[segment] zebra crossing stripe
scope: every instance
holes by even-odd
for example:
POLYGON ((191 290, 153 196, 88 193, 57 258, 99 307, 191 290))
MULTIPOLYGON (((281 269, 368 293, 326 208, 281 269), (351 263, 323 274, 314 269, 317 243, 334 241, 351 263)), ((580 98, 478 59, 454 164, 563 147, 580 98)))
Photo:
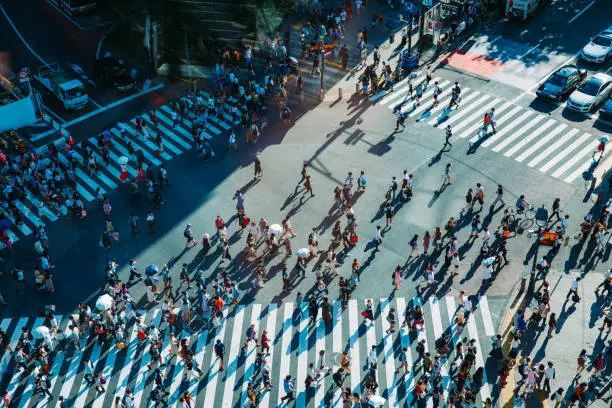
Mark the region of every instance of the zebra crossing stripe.
MULTIPOLYGON (((118 171, 112 164, 108 166, 103 167, 112 174, 115 178, 120 179, 120 171, 118 171)), ((100 163, 104 163, 104 159, 94 150, 92 149, 91 151, 96 161, 100 163)), ((100 177, 101 173, 97 173, 97 176, 100 177)), ((116 188, 117 187, 116 183, 112 188, 116 188)), ((105 184, 109 185, 109 183, 105 182, 105 184)))
MULTIPOLYGON (((491 145, 503 137, 507 133, 514 129, 527 119, 531 117, 536 112, 528 110, 529 111, 524 111, 521 115, 512 122, 512 126, 507 126, 501 129, 495 134, 490 136, 482 143, 482 147, 487 147, 491 145)), ((508 139, 504 139, 504 143, 505 141, 508 139)))
MULTIPOLYGON (((147 339, 145 345, 139 344, 139 348, 143 349, 142 355, 135 379, 132 391, 133 391, 133 395, 136 406, 140 406, 146 382, 147 373, 150 371, 147 366, 151 360, 150 350, 151 348, 151 342, 147 339)), ((161 322, 162 313, 161 309, 156 309, 149 326, 159 327, 161 322)), ((166 353, 169 348, 169 327, 166 331, 164 341, 166 353)), ((159 350, 161 351, 162 360, 164 355, 163 350, 159 350)), ((134 362, 130 360, 130 365, 134 362)), ((171 365, 167 364, 168 368, 171 365)))
MULTIPOLYGON (((190 140, 191 135, 182 127, 180 123, 175 127, 172 120, 168 117, 163 114, 163 112, 170 115, 171 111, 168 106, 165 105, 160 108, 160 112, 157 113, 158 118, 172 129, 180 133, 190 140)), ((191 121, 183 117, 183 123, 187 126, 191 127, 191 121)))
MULTIPOLYGON (((15 200, 14 203, 17 208, 25 217, 33 222, 35 226, 45 225, 45 223, 35 214, 19 200, 15 200)), ((53 222, 53 221, 57 220, 57 217, 53 215, 54 216, 48 216, 48 219, 53 222)), ((26 227, 26 233, 28 229, 30 234, 33 232, 24 224, 21 226, 26 227)), ((27 232, 26 235, 30 235, 27 232)))
MULTIPOLYGON (((368 354, 374 345, 375 348, 375 352, 377 356, 379 353, 378 346, 376 341, 375 326, 375 320, 371 320, 365 329, 366 331, 366 342, 367 352, 368 354)), ((374 370, 374 378, 377 384, 378 382, 378 370, 374 370)), ((374 317, 376 317, 376 309, 374 309, 373 312, 374 317)), ((367 299, 364 302, 364 306, 366 305, 367 299)))
MULTIPOLYGON (((87 383, 83 377, 80 383, 77 394, 74 404, 77 407, 84 407, 86 402, 90 386, 87 383)), ((94 368, 95 373, 98 369, 97 365, 99 363, 101 351, 101 346, 99 341, 95 341, 94 344, 93 349, 89 357, 89 359, 94 368)))
MULTIPOLYGON (((452 110, 452 109, 449 105, 451 99, 450 97, 446 98, 452 93, 452 88, 449 88, 443 92, 440 96, 440 103, 435 107, 429 110, 429 114, 427 118, 423 119, 428 119, 434 116, 438 111, 443 110, 443 112, 441 115, 434 119, 434 121, 437 121, 444 117, 448 116, 452 110)), ((466 95, 471 89, 466 87, 463 91, 463 94, 466 95)), ((417 121, 421 121, 420 117, 417 121)))
MULTIPOLYGON (((200 369, 203 367, 206 344, 208 337, 208 329, 207 329, 197 336, 198 340, 196 344, 196 353, 194 357, 195 363, 200 369)), ((199 379, 190 378, 188 388, 187 390, 192 397, 193 402, 193 406, 196 406, 197 394, 198 387, 200 383, 199 379)))
MULTIPOLYGON (((429 303, 431 313, 432 317, 432 323, 434 331, 434 343, 438 339, 442 337, 444 333, 443 328, 440 311, 439 304, 439 299, 435 298, 430 298, 429 303)), ((444 399, 446 401, 448 392, 446 385, 450 382, 448 368, 448 360, 446 360, 442 366, 440 373, 442 377, 442 387, 444 399)))
POLYGON ((565 182, 570 183, 574 181, 577 177, 582 175, 590 169, 592 165, 592 161, 586 161, 584 164, 579 167, 564 179, 565 182))
MULTIPOLYGON (((141 150, 145 159, 155 166, 159 166, 163 163, 155 157, 146 149, 140 144, 140 141, 136 139, 129 140, 135 148, 141 150)), ((125 157, 130 157, 129 153, 122 147, 120 148, 118 143, 115 143, 114 147, 121 152, 125 157)), ((116 137, 121 138, 119 132, 116 128, 112 128, 111 131, 116 137)), ((127 131, 130 132, 130 127, 129 125, 125 127, 127 131)))
POLYGON ((573 157, 568 160, 551 175, 556 178, 562 175, 566 172, 573 166, 581 160, 584 160, 586 156, 593 152, 599 144, 599 140, 594 140, 581 150, 573 155, 573 157))
MULTIPOLYGON (((122 396, 122 394, 125 390, 127 388, 129 375, 132 368, 133 363, 135 360, 135 356, 139 341, 137 337, 137 329, 134 324, 129 332, 128 338, 127 351, 123 366, 119 374, 116 390, 115 388, 115 395, 122 396)), ((143 318, 147 316, 143 316, 143 318)))
MULTIPOLYGON (((409 90, 409 85, 404 86, 411 79, 410 75, 393 85, 395 87, 402 87, 389 94, 385 95, 379 103, 382 106, 386 105, 386 104, 400 96, 409 90)), ((424 75, 413 79, 413 84, 417 83, 424 78, 424 75)))
POLYGON ((231 126, 227 124, 215 115, 210 115, 208 118, 214 122, 214 123, 219 125, 225 129, 223 130, 230 130, 231 128, 231 126))
MULTIPOLYGON (((159 123, 157 132, 163 132, 163 136, 164 135, 171 140, 174 144, 179 145, 186 150, 190 150, 192 146, 190 142, 191 142, 192 138, 188 132, 184 135, 188 141, 184 140, 177 132, 173 131, 177 129, 182 129, 179 125, 172 129, 163 123, 159 123)), ((167 146, 170 150, 174 151, 177 155, 183 152, 180 150, 167 140, 162 137, 162 143, 167 146)), ((165 118, 163 114, 158 114, 158 118, 165 118)), ((167 122, 172 122, 169 118, 167 122)))
MULTIPOLYGON (((276 318, 278 310, 276 303, 270 303, 268 306, 267 320, 267 324, 266 329, 270 338, 270 342, 275 345, 276 341, 274 337, 276 333, 276 318)), ((260 399, 260 408, 268 408, 270 399, 270 391, 264 391, 264 392, 260 399)), ((266 359, 267 364, 272 368, 273 358, 275 347, 271 347, 269 354, 266 359)))
POLYGON ((240 304, 236 309, 236 313, 233 320, 232 334, 229 352, 228 364, 226 370, 225 387, 224 389, 222 407, 225 408, 232 408, 232 399, 234 391, 234 386, 236 378, 236 374, 238 367, 238 363, 243 320, 244 318, 245 306, 240 304))
MULTIPOLYGON (((177 358, 172 366, 167 365, 167 377, 171 377, 168 400, 169 403, 173 403, 178 402, 180 386, 185 376, 190 375, 189 370, 186 370, 185 364, 184 360, 177 358), (172 370, 171 375, 170 372, 171 368, 172 370)), ((189 338, 189 334, 184 327, 181 333, 181 339, 189 338)), ((163 343, 169 345, 169 341, 166 343, 165 338, 163 343)), ((171 331, 168 328, 167 332, 171 331)), ((138 407, 141 404, 137 404, 138 407)), ((143 383, 144 386, 144 380, 143 383)))
POLYGON ((483 401, 491 397, 488 381, 486 373, 485 366, 482 354, 482 351, 477 331, 474 312, 473 312, 468 315, 467 322, 468 332, 471 339, 473 339, 476 347, 476 367, 483 367, 483 385, 480 391, 480 394, 483 401))
MULTIPOLYGON (((220 366, 221 362, 212 351, 211 355, 209 368, 204 390, 205 390, 204 407, 207 408, 213 408, 215 401, 215 395, 218 379, 221 375, 220 366), (217 364, 217 370, 213 372, 213 367, 217 364)), ((212 341, 216 343, 217 338, 218 339, 224 340, 228 314, 228 310, 227 308, 223 310, 223 318, 221 323, 217 329, 216 335, 212 341)), ((228 361, 224 362, 228 364, 228 361)))
MULTIPOLYGON (((472 128, 476 129, 482 125, 482 118, 483 114, 482 108, 476 110, 465 118, 464 120, 453 126, 453 132, 457 132, 466 126, 471 125, 472 128)), ((491 101, 487 103, 493 106, 497 105, 502 99, 496 98, 491 101)))
MULTIPOLYGON (((107 355, 102 372, 102 374, 107 380, 107 385, 110 389, 109 383, 113 373, 113 369, 115 365, 119 350, 116 345, 111 347, 111 348, 107 355)), ((91 406, 93 408, 102 408, 105 400, 104 394, 100 395, 96 395, 96 396, 91 406)))
POLYGON ((562 151, 558 153, 538 170, 545 173, 554 166, 560 161, 570 154, 575 152, 581 145, 592 138, 592 135, 588 133, 584 133, 584 134, 567 147, 562 151))
MULTIPOLYGON (((333 313, 332 320, 333 324, 332 333, 332 350, 333 358, 336 359, 340 356, 343 350, 342 331, 342 305, 341 301, 334 301, 333 306, 333 313)), ((333 400, 332 401, 333 407, 339 406, 341 402, 341 390, 335 389, 332 396, 333 400)), ((337 371, 337 365, 332 364, 332 369, 337 371)), ((330 364, 328 355, 327 362, 330 364)))
MULTIPOLYGON (((18 407, 23 408, 32 396, 34 388, 34 380, 38 372, 40 372, 40 367, 36 367, 29 377, 25 387, 21 392, 19 398, 19 403, 18 407)), ((14 392, 20 383, 21 376, 25 370, 19 368, 15 370, 7 388, 8 394, 14 397, 14 392)), ((39 317, 35 320, 34 325, 32 329, 33 330, 40 326, 44 323, 44 319, 39 317)))
MULTIPOLYGON (((491 149, 495 152, 499 152, 504 149, 508 145, 516 140, 529 130, 538 124, 545 119, 545 115, 535 115, 537 116, 525 124, 525 125, 514 132, 510 136, 506 138, 500 143, 491 149)), ((489 143, 493 143, 493 138, 484 142, 482 146, 487 147, 489 143)), ((508 130, 512 130, 509 127, 508 130)))
POLYGON ((351 364, 351 389, 355 392, 361 393, 360 364, 361 364, 358 341, 359 337, 359 322, 357 301, 353 299, 348 301, 348 314, 349 320, 348 324, 350 337, 349 338, 349 352, 351 364))
MULTIPOLYGON (((462 132, 459 137, 463 139, 476 132, 476 134, 470 141, 473 143, 482 138, 482 133, 483 125, 482 120, 478 118, 479 117, 474 115, 472 116, 475 120, 473 124, 472 122, 469 127, 462 132)), ((495 109, 499 112, 501 112, 496 120, 496 125, 500 125, 506 115, 504 112, 512 104, 509 102, 507 102, 497 109, 495 109)), ((497 99, 490 103, 494 106, 502 101, 501 99, 497 99)), ((455 130, 464 126, 466 126, 462 124, 458 124, 460 125, 456 125, 455 130)))
MULTIPOLYGON (((415 107, 408 113, 408 117, 414 117, 429 108, 433 107, 433 98, 433 94, 435 90, 435 86, 432 86, 430 89, 423 93, 421 100, 421 106, 415 107), (432 98, 431 100, 428 98, 432 98)), ((451 83, 445 80, 441 82, 438 86, 443 87, 451 83)), ((402 109, 403 113, 406 110, 402 109)))
MULTIPOLYGON (((498 111, 501 112, 500 116, 496 121, 495 119, 496 124, 495 124, 498 129, 501 128, 501 125, 510 119, 514 117, 518 112, 522 110, 522 107, 516 106, 508 112, 504 110, 513 105, 510 103, 506 103, 499 108, 498 111)), ((463 138, 467 137, 473 131, 477 128, 479 124, 477 124, 472 126, 471 130, 465 132, 459 137, 463 138)), ((478 135, 471 138, 470 140, 473 144, 481 137, 478 135)), ((496 131, 497 134, 497 128, 496 131)))
MULTIPOLYGON (((252 349, 245 349, 246 353, 246 357, 244 365, 245 369, 243 379, 242 395, 240 407, 245 406, 248 402, 248 395, 247 390, 249 381, 253 374, 254 370, 254 365, 255 359, 257 352, 257 346, 253 347, 246 345, 252 349)), ((257 332, 264 331, 259 327, 258 327, 261 315, 261 304, 253 304, 251 311, 251 324, 255 325, 257 332)))
MULTIPOLYGON (((9 343, 10 344, 16 344, 20 337, 22 328, 27 324, 28 318, 20 318, 17 322, 9 343)), ((6 372, 12 356, 12 353, 9 352, 5 352, 0 361, 0 379, 4 376, 6 372)), ((11 319, 3 319, 1 328, 2 327, 5 332, 8 329, 11 319)))
POLYGON ((432 98, 432 104, 423 112, 421 114, 416 120, 416 122, 419 122, 427 120, 433 117, 435 113, 442 109, 449 109, 447 104, 450 99, 446 97, 450 95, 453 88, 448 87, 439 95, 438 100, 439 103, 435 106, 433 106, 434 101, 432 98))
MULTIPOLYGON (((404 104, 409 100, 408 98, 409 96, 411 101, 415 99, 409 94, 405 94, 403 100, 394 103, 389 106, 390 109, 394 110, 398 106, 400 106, 404 104)), ((427 91, 427 89, 423 89, 423 92, 421 96, 421 101, 423 101, 429 97, 433 92, 433 89, 427 91)), ((402 93, 404 93, 409 90, 409 86, 408 86, 404 88, 402 93)), ((434 81, 438 81, 442 78, 438 77, 437 77, 432 80, 434 81)), ((399 94, 396 96, 400 96, 403 94, 399 94)))
MULTIPOLYGON (((325 323, 321 311, 317 319, 317 324, 315 333, 316 337, 315 344, 314 363, 317 364, 318 360, 318 354, 321 350, 325 351, 325 330, 326 332, 325 323)), ((325 376, 321 376, 318 382, 318 386, 315 391, 314 404, 315 408, 323 408, 325 405, 324 401, 325 393, 325 376)), ((317 369, 320 367, 314 367, 317 369)))
POLYGON ((535 139, 541 134, 545 132, 545 131, 556 123, 555 120, 550 119, 539 127, 535 131, 524 138, 518 143, 504 153, 504 157, 510 157, 530 142, 535 139))
POLYGON ((399 333, 402 351, 403 353, 403 348, 407 348, 407 361, 408 371, 403 373, 403 380, 406 398, 405 399, 405 406, 411 406, 413 398, 411 390, 415 387, 413 365, 412 361, 409 334, 408 336, 409 326, 404 330, 403 322, 405 317, 404 311, 406 310, 406 303, 404 298, 397 298, 396 301, 398 313, 398 322, 402 322, 398 326, 399 333), (400 313, 404 314, 404 318, 399 320, 400 313), (406 379, 406 374, 409 377, 406 379))
MULTIPOLYGON (((480 106, 485 104, 485 102, 493 98, 492 96, 482 94, 475 92, 475 94, 481 95, 481 98, 478 98, 470 104, 457 111, 458 112, 449 119, 445 120, 443 124, 446 125, 452 125, 456 122, 460 120, 465 118, 467 114, 475 108, 479 108, 480 106)), ((474 117, 475 117, 479 114, 475 114, 474 117)))
MULTIPOLYGON (((53 361, 49 376, 51 384, 49 389, 52 393, 58 378, 61 367, 64 361, 65 356, 65 352, 60 350, 56 354, 53 361)), ((46 408, 51 400, 44 394, 38 401, 36 405, 37 408, 46 408)))
MULTIPOLYGON (((417 329, 417 338, 418 342, 425 340, 424 345, 425 352, 428 352, 429 350, 426 333, 425 325, 423 325, 422 329, 417 329)), ((415 310, 418 305, 420 308, 424 315, 422 300, 419 296, 414 299, 415 310)))
MULTIPOLYGON (((143 153, 148 150, 155 152, 159 148, 149 138, 145 138, 144 135, 139 135, 136 131, 132 126, 131 120, 125 127, 126 131, 131 134, 134 138, 130 140, 132 144, 143 151, 143 153)), ((167 160, 173 159, 171 155, 164 151, 160 151, 160 157, 167 160)), ((175 154, 179 156, 182 152, 174 147, 175 146, 165 145, 175 154)), ((163 136, 162 138, 162 145, 163 143, 163 136)))
POLYGON ((463 92, 464 97, 462 97, 460 103, 461 105, 454 110, 450 109, 447 107, 440 115, 432 119, 427 123, 435 127, 442 123, 446 124, 447 119, 452 112, 457 111, 464 105, 481 94, 477 91, 469 92, 471 90, 467 87, 463 92))
MULTIPOLYGON (((117 188, 117 184, 116 184, 109 179, 99 170, 95 173, 96 177, 100 179, 104 184, 112 190, 113 189, 117 188)), ((73 154, 77 159, 83 163, 85 163, 85 159, 75 150, 73 150, 73 154)), ((100 163, 105 163, 103 159, 98 160, 98 158, 95 159, 100 163)), ((111 167, 109 166, 105 166, 104 168, 111 167)))
MULTIPOLYGON (((281 401, 283 394, 282 385, 285 378, 289 373, 290 367, 290 357, 289 353, 291 348, 292 331, 293 321, 293 303, 290 302, 285 304, 283 322, 282 326, 281 351, 278 380, 279 384, 277 393, 278 397, 277 406, 282 405, 283 401, 281 401)), ((301 305, 298 304, 296 307, 301 309, 301 305)))
POLYGON ((492 320, 487 297, 483 295, 479 300, 479 309, 481 313, 483 323, 486 336, 494 336, 496 332, 495 331, 492 320))
MULTIPOLYGON (((455 323, 455 318, 456 308, 455 301, 453 296, 446 296, 445 298, 450 331, 451 335, 452 347, 455 348, 459 337, 460 339, 461 332, 458 337, 456 332, 457 327, 455 323)), ((448 377, 443 389, 445 399, 443 400, 447 401, 449 396, 450 383, 450 379, 448 377)))
POLYGON ((567 124, 561 124, 550 132, 547 132, 545 136, 539 139, 536 143, 532 144, 529 148, 520 154, 515 160, 518 162, 522 162, 526 158, 530 156, 544 145, 555 137, 560 133, 567 128, 567 124))
MULTIPOLYGON (((295 404, 296 408, 305 408, 306 402, 306 396, 305 383, 308 367, 307 361, 308 355, 308 329, 309 317, 303 314, 299 322, 297 358, 297 370, 295 390, 297 398, 295 404)), ((302 305, 302 309, 307 309, 308 305, 305 301, 302 305)))
POLYGON ((83 358, 84 351, 82 348, 81 351, 75 351, 73 355, 69 366, 67 371, 64 375, 64 381, 61 388, 59 395, 69 395, 73 387, 75 379, 76 379, 82 358, 83 358))
POLYGON ((527 164, 530 167, 534 167, 543 160, 548 157, 560 147, 566 143, 571 140, 571 138, 579 132, 579 129, 572 129, 560 138, 554 143, 543 151, 537 156, 533 159, 527 164))
MULTIPOLYGON (((113 161, 118 164, 119 160, 119 156, 116 155, 113 151, 109 149, 109 155, 112 161, 113 161)), ((131 176, 135 177, 136 173, 134 169, 133 169, 129 166, 127 166, 128 172, 131 176)), ((97 141, 92 137, 88 139, 89 143, 95 147, 97 146, 97 141)), ((116 143, 114 145, 117 149, 127 153, 125 150, 116 143)), ((125 154, 124 156, 131 160, 131 158, 129 154, 125 154)), ((120 153, 123 155, 121 151, 120 153)))
POLYGON ((389 298, 380 299, 381 311, 381 323, 383 334, 383 340, 382 338, 383 345, 382 349, 383 355, 383 359, 385 366, 385 371, 387 390, 386 388, 388 407, 398 407, 395 377, 395 368, 392 342, 393 344, 392 333, 386 334, 390 327, 387 317, 390 309, 389 298))

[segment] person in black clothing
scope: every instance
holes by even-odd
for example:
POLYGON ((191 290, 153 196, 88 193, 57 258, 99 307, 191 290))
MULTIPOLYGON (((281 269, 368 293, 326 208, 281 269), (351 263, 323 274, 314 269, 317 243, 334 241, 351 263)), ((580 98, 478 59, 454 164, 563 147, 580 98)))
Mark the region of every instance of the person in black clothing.
POLYGON ((561 220, 560 214, 561 210, 560 205, 560 198, 556 197, 554 201, 552 207, 552 212, 549 217, 547 221, 549 223, 552 219, 555 215, 557 218, 556 222, 561 220))

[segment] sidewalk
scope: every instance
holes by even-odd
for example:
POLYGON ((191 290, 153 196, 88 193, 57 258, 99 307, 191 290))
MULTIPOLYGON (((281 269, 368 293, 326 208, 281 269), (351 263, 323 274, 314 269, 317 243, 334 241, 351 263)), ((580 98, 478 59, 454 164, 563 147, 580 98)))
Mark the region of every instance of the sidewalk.
MULTIPOLYGON (((556 370, 556 377, 551 384, 552 393, 559 388, 565 389, 565 399, 569 400, 573 392, 573 387, 583 382, 588 382, 592 374, 591 364, 598 352, 603 352, 612 339, 610 332, 600 332, 603 318, 602 308, 604 301, 595 297, 594 290, 603 280, 603 266, 583 276, 579 270, 573 270, 567 274, 558 270, 551 270, 547 277, 551 290, 550 311, 548 315, 555 312, 557 319, 557 329, 550 338, 546 337, 548 326, 548 320, 538 328, 528 323, 528 328, 521 338, 520 352, 506 386, 500 395, 500 406, 512 407, 512 399, 516 394, 525 392, 525 385, 517 386, 521 377, 517 369, 523 357, 529 356, 532 361, 531 365, 535 370, 540 363, 546 365, 549 361, 553 363, 556 370), (566 296, 574 278, 582 275, 579 287, 581 301, 575 305, 571 300, 566 301, 566 296), (582 349, 587 349, 588 367, 581 375, 576 377, 577 358, 582 349)), ((554 405, 542 391, 527 393, 527 407, 553 407, 554 405)), ((609 407, 609 403, 599 400, 594 402, 594 392, 586 392, 586 396, 590 403, 589 407, 609 407)), ((606 369, 601 374, 602 379, 609 378, 612 371, 612 365, 608 360, 606 369)), ((536 293, 542 288, 542 280, 536 283, 536 293)), ((527 322, 532 314, 531 310, 526 310, 525 316, 527 322)))

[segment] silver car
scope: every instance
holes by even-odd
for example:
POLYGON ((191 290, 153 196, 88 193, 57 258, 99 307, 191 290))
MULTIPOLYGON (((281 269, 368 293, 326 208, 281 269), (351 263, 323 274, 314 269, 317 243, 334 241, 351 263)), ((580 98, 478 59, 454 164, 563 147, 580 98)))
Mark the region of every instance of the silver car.
POLYGON ((581 112, 587 113, 593 110, 598 106, 609 96, 612 91, 612 77, 604 73, 596 73, 571 94, 568 100, 567 107, 570 109, 581 112))
POLYGON ((583 60, 594 63, 603 63, 612 53, 612 26, 611 26, 594 37, 591 40, 581 51, 580 56, 583 60))

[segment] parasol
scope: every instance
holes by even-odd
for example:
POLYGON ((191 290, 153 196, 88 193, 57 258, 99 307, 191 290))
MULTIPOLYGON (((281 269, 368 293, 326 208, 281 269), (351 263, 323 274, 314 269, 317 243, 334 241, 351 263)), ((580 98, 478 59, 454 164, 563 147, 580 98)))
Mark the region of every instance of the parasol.
POLYGON ((43 325, 41 325, 33 330, 32 333, 33 337, 39 339, 46 338, 44 337, 49 337, 50 333, 49 328, 43 325))
POLYGON ((304 257, 308 256, 310 252, 308 248, 302 248, 296 251, 296 255, 299 257, 304 257))
POLYGON ((110 295, 106 294, 100 296, 97 300, 95 305, 98 310, 103 311, 109 309, 111 309, 114 303, 114 301, 110 295))
POLYGON ((371 396, 368 402, 369 404, 370 405, 374 407, 380 407, 384 405, 386 401, 386 399, 378 395, 374 395, 372 396, 371 396))
POLYGON ((281 225, 277 224, 272 224, 269 229, 270 233, 272 233, 278 236, 279 235, 282 233, 283 229, 281 225))
POLYGON ((159 273, 159 268, 158 266, 154 264, 149 264, 145 269, 145 274, 149 276, 159 273))
POLYGON ((129 158, 125 156, 121 156, 118 160, 119 164, 121 165, 125 165, 129 162, 129 158))

